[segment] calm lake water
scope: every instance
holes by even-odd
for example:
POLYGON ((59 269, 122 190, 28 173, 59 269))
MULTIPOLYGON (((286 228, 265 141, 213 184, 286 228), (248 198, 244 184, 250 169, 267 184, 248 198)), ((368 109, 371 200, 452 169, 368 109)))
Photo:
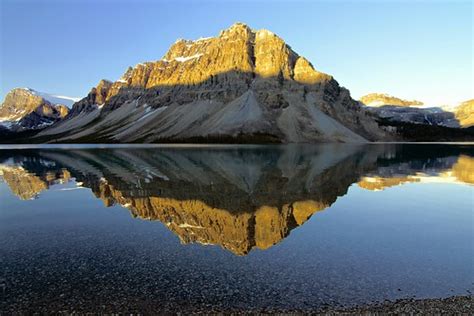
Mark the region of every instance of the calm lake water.
POLYGON ((0 151, 0 311, 25 310, 127 311, 180 310, 262 310, 315 309, 327 306, 351 305, 413 297, 430 298, 469 294, 473 287, 474 145, 334 145, 242 146, 77 146, 24 149, 3 147, 0 151))

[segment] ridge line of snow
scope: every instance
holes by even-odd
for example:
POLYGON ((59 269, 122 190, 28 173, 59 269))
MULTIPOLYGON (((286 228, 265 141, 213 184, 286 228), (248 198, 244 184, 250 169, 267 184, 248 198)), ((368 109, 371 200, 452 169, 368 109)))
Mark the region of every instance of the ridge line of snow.
POLYGON ((28 87, 24 87, 26 88, 19 88, 27 91, 33 95, 41 97, 51 103, 55 105, 60 104, 64 105, 70 108, 73 104, 81 99, 80 97, 73 97, 60 95, 52 94, 44 92, 41 92, 28 87))
POLYGON ((186 57, 182 56, 176 57, 173 59, 179 62, 184 62, 201 57, 203 54, 201 53, 196 54, 191 56, 186 57))

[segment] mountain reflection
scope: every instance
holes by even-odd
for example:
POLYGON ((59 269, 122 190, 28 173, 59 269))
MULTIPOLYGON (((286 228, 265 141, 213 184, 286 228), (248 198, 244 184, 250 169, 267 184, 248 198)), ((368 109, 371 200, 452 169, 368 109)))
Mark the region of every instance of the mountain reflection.
POLYGON ((358 145, 330 144, 324 145, 194 147, 71 149, 40 149, 0 150, 0 176, 19 199, 33 199, 53 184, 67 182, 74 177, 77 184, 88 188, 108 206, 119 204, 128 208, 133 216, 162 222, 185 243, 217 244, 237 255, 246 255, 252 248, 266 249, 282 240, 295 228, 304 223, 316 212, 326 209, 354 183, 365 189, 378 190, 405 183, 442 181, 474 184, 474 151, 468 146, 406 145, 358 145))

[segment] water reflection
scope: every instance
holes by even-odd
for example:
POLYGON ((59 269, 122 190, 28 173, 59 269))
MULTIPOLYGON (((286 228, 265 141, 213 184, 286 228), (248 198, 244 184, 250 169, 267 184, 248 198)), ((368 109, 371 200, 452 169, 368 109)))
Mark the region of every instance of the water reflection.
POLYGON ((146 148, 42 149, 0 150, 0 176, 18 198, 26 200, 40 197, 42 192, 54 184, 75 180, 77 185, 88 188, 108 206, 119 204, 129 209, 132 215, 144 219, 159 220, 178 236, 183 243, 218 244, 237 255, 245 255, 254 248, 266 249, 287 237, 291 230, 305 223, 314 213, 325 209, 335 202, 337 198, 346 194, 350 186, 355 183, 364 189, 380 190, 397 185, 439 181, 457 183, 474 184, 474 149, 469 146, 413 145, 355 145, 329 144, 320 145, 199 147, 181 148, 146 148))

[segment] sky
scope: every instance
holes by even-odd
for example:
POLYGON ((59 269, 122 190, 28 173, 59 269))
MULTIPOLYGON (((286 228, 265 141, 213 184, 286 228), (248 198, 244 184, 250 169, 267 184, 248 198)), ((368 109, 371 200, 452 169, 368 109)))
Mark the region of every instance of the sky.
POLYGON ((237 22, 243 22, 255 29, 268 29, 280 36, 299 54, 310 60, 316 69, 330 74, 342 85, 349 89, 354 98, 373 92, 383 92, 403 98, 420 100, 430 105, 453 104, 473 98, 473 1, 266 1, 262 0, 242 1, 193 1, 97 0, 93 1, 63 0, 0 0, 0 88, 1 99, 14 87, 28 87, 44 92, 82 98, 101 79, 117 80, 127 68, 141 62, 159 60, 178 38, 193 39, 218 35, 220 31, 237 22))

